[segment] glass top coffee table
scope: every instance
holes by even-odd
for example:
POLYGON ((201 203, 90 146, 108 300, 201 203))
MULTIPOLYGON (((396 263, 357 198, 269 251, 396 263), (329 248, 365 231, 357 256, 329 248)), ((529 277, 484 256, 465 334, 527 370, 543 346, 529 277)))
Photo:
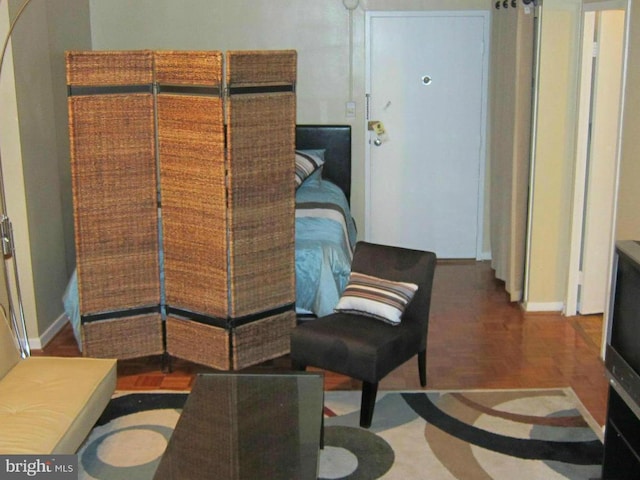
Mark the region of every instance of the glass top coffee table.
POLYGON ((260 480, 317 479, 323 403, 323 378, 321 374, 299 372, 288 374, 265 374, 227 373, 198 375, 153 480, 225 479, 260 480))

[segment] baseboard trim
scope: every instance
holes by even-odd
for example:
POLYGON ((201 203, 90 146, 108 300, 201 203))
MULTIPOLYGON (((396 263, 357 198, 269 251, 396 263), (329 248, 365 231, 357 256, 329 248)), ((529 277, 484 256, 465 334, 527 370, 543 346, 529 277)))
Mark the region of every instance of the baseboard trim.
POLYGON ((485 252, 480 252, 477 259, 479 261, 485 261, 492 260, 492 258, 491 251, 483 251, 485 252))
POLYGON ((62 313, 45 331, 40 337, 29 337, 29 345, 31 349, 36 350, 40 350, 50 342, 55 336, 55 335, 61 331, 68 321, 68 319, 65 313, 62 313))
POLYGON ((564 302, 525 302, 521 304, 525 312, 562 312, 564 308, 564 302))

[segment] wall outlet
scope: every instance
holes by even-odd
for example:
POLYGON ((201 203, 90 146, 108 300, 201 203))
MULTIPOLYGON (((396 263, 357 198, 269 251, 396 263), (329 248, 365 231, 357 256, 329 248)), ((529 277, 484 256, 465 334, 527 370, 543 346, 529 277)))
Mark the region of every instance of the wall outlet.
POLYGON ((345 112, 346 118, 355 118, 356 116, 356 102, 352 101, 350 101, 345 103, 345 112))

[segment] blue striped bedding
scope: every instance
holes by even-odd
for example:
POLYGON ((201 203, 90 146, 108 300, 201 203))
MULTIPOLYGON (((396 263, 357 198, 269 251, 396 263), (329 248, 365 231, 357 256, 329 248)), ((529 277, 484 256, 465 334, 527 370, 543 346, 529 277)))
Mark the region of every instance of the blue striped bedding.
MULTIPOLYGON (((320 316, 331 313, 348 281, 352 255, 356 240, 356 230, 346 198, 340 188, 328 181, 316 178, 303 184, 296 190, 296 219, 295 223, 296 235, 296 310, 301 313, 309 313, 320 316)), ((66 314, 70 320, 78 344, 81 348, 80 321, 77 276, 74 271, 65 291, 62 301, 66 314)))
POLYGON ((296 280, 296 309, 302 313, 312 313, 319 317, 332 312, 348 281, 353 251, 356 240, 356 228, 343 192, 334 184, 326 180, 304 182, 296 192, 296 246, 295 250, 296 280))

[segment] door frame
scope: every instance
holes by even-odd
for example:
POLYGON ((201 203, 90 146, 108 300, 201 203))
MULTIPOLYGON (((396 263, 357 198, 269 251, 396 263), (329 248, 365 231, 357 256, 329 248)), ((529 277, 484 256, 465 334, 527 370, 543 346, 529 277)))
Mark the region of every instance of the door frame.
MULTIPOLYGON (((564 310, 565 316, 573 316, 577 314, 578 302, 578 289, 581 282, 581 260, 584 235, 583 229, 587 174, 587 165, 589 142, 585 129, 585 122, 589 121, 591 110, 590 101, 593 93, 590 85, 586 85, 585 79, 581 77, 580 96, 578 103, 578 120, 581 124, 576 127, 576 155, 574 167, 574 182, 571 232, 567 286, 564 310)), ((618 128, 615 167, 615 184, 613 188, 613 207, 610 237, 608 248, 609 269, 611 269, 615 246, 615 232, 621 149, 621 140, 628 48, 630 0, 609 0, 583 5, 581 20, 581 41, 580 52, 583 62, 586 56, 584 49, 585 20, 586 16, 598 12, 614 10, 623 10, 625 14, 625 25, 623 35, 623 53, 621 79, 621 91, 619 103, 618 128)), ((607 292, 605 296, 604 319, 608 318, 610 303, 611 273, 607 279, 607 292)), ((585 66, 581 64, 581 76, 585 74, 585 66)), ((589 84, 592 77, 590 72, 589 77, 589 84)))
POLYGON ((367 241, 371 236, 370 226, 371 210, 371 186, 370 149, 373 138, 368 129, 368 122, 370 118, 371 70, 370 60, 371 44, 371 20, 376 17, 482 17, 484 22, 484 41, 482 83, 482 102, 479 161, 476 238, 476 260, 488 260, 492 257, 490 251, 484 251, 485 212, 486 178, 488 103, 488 90, 490 54, 490 12, 479 10, 429 11, 365 11, 365 87, 366 99, 364 121, 364 139, 365 161, 364 168, 365 178, 364 235, 367 241))

